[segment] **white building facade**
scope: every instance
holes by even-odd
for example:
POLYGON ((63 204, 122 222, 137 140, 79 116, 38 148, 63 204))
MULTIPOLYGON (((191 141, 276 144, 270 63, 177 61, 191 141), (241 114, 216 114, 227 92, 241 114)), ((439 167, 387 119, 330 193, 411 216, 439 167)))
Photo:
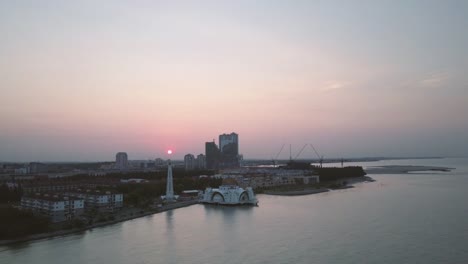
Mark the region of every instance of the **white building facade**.
POLYGON ((201 202, 210 204, 231 205, 257 205, 258 202, 256 198, 252 188, 248 187, 245 189, 235 185, 223 185, 218 188, 206 188, 204 193, 201 202))
POLYGON ((85 210, 92 210, 94 209, 100 212, 113 212, 119 210, 123 207, 123 194, 108 192, 110 191, 104 192, 87 190, 86 192, 81 191, 73 192, 68 192, 65 194, 75 196, 80 198, 84 200, 85 204, 85 210))
POLYGON ((64 196, 45 194, 42 195, 37 193, 37 194, 29 196, 23 196, 21 200, 21 208, 24 210, 29 210, 36 214, 42 215, 48 217, 53 223, 60 222, 72 219, 83 214, 84 210, 84 199, 76 197, 70 196, 64 196))

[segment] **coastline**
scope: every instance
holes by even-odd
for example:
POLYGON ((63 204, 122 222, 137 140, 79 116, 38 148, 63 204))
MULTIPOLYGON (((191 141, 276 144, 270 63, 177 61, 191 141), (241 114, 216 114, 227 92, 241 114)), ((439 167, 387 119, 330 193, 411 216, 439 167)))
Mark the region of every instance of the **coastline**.
POLYGON ((265 191, 264 194, 269 195, 289 196, 293 196, 306 195, 320 193, 324 192, 328 192, 331 190, 324 188, 320 188, 318 189, 306 189, 302 190, 284 191, 265 191))
POLYGON ((305 189, 301 190, 274 191, 267 191, 269 190, 264 191, 264 194, 268 195, 289 196, 295 196, 315 194, 320 193, 327 192, 335 190, 340 190, 345 189, 354 188, 354 184, 365 182, 372 182, 376 181, 372 178, 368 176, 363 176, 361 177, 357 177, 345 179, 338 180, 330 183, 338 184, 342 184, 343 180, 347 182, 347 184, 340 187, 332 188, 305 189))
POLYGON ((376 166, 368 167, 365 171, 369 174, 401 174, 416 173, 439 172, 449 172, 455 169, 455 168, 446 167, 430 166, 426 166, 404 165, 386 165, 384 166, 376 166))
POLYGON ((103 222, 92 224, 92 225, 77 229, 64 230, 60 230, 52 232, 36 234, 20 238, 9 240, 0 240, 0 246, 5 246, 7 245, 30 241, 43 239, 56 237, 69 235, 83 232, 94 228, 101 227, 118 223, 123 222, 134 219, 159 213, 179 208, 186 207, 199 203, 199 200, 190 200, 166 205, 160 208, 146 212, 142 214, 134 215, 110 221, 103 222))
MULTIPOLYGON (((159 213, 179 208, 186 207, 196 204, 200 204, 198 200, 190 200, 166 205, 160 208, 149 211, 141 214, 133 215, 121 218, 115 220, 97 223, 78 229, 60 230, 52 232, 36 234, 20 238, 9 240, 0 240, 0 246, 4 246, 19 243, 56 237, 65 236, 79 233, 96 228, 114 224, 134 219, 159 213)), ((371 182, 376 181, 367 175, 362 177, 358 177, 346 179, 347 185, 342 187, 332 188, 307 189, 301 190, 277 191, 266 191, 263 193, 267 195, 290 196, 294 196, 309 195, 343 189, 354 188, 354 184, 365 182, 371 182)), ((342 183, 344 180, 337 180, 336 183, 342 183)))

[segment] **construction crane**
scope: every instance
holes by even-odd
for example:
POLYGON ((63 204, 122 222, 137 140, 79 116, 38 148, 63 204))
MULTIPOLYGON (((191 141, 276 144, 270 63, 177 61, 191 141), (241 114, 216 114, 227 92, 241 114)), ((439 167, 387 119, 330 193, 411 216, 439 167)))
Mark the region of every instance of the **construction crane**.
POLYGON ((274 159, 272 157, 273 166, 276 167, 276 162, 285 145, 286 144, 283 144, 280 149, 278 153, 276 155, 274 159))
POLYGON ((297 154, 294 158, 293 160, 295 160, 301 155, 305 148, 306 148, 307 144, 305 144, 302 148, 297 154))
POLYGON ((316 154, 319 159, 320 168, 322 168, 323 158, 324 158, 323 154, 321 157, 319 154, 316 150, 312 144, 309 144, 312 148, 316 154))

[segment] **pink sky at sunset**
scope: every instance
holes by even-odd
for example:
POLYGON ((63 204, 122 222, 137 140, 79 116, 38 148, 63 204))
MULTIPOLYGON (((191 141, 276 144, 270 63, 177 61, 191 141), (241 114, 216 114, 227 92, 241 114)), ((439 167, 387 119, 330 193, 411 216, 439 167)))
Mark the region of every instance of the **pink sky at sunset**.
POLYGON ((218 138, 218 134, 234 132, 239 133, 240 151, 247 158, 270 158, 285 143, 299 149, 306 143, 314 143, 327 157, 396 156, 424 156, 467 155, 468 103, 468 80, 465 73, 468 63, 468 40, 466 16, 455 6, 446 5, 442 9, 436 2, 425 6, 416 21, 412 12, 402 6, 390 9, 368 2, 364 10, 350 5, 345 9, 326 3, 274 3, 262 6, 248 1, 181 4, 177 1, 107 4, 103 1, 75 3, 58 1, 53 5, 35 3, 30 5, 12 2, 0 4, 0 33, 6 37, 0 45, 0 83, 1 91, 0 120, 0 161, 71 161, 112 160, 116 152, 126 151, 131 159, 161 158, 170 147, 177 159, 188 153, 204 153, 204 143, 218 138), (450 15, 458 23, 447 22, 442 18, 450 15), (392 19, 397 13, 401 18, 398 22, 392 19))

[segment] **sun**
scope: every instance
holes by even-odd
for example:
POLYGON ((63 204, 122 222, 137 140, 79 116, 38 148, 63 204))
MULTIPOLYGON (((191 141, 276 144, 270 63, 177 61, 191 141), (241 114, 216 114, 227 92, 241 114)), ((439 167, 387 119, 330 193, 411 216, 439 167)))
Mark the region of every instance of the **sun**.
POLYGON ((172 150, 169 149, 167 152, 167 154, 171 155, 172 154, 172 150))

